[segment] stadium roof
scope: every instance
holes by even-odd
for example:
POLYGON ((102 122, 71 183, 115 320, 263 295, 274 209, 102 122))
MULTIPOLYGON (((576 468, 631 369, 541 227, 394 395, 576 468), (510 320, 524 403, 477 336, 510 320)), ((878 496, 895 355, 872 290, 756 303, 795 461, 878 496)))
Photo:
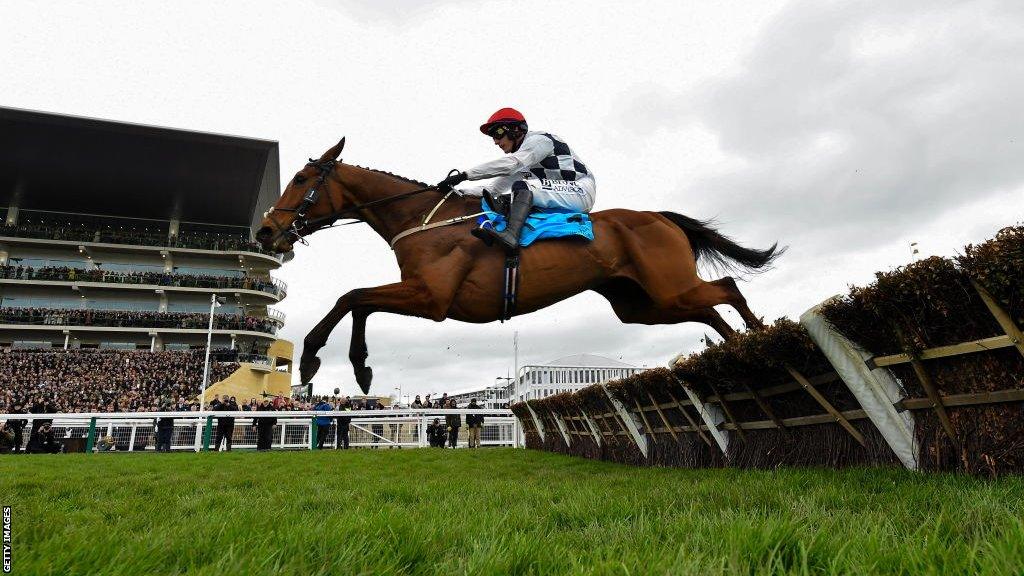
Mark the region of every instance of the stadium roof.
POLYGON ((590 354, 578 354, 556 359, 545 365, 554 367, 561 366, 584 367, 607 368, 635 368, 635 366, 604 357, 590 354))
POLYGON ((254 227, 260 221, 263 210, 275 202, 280 192, 278 142, 0 107, 0 206, 16 206, 24 210, 42 210, 129 217, 254 227))

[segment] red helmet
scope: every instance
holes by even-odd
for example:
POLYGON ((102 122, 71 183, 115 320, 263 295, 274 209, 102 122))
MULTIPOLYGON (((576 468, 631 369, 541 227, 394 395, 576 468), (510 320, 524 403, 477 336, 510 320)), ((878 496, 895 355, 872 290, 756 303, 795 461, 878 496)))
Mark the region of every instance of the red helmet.
POLYGON ((506 107, 500 109, 490 116, 486 123, 480 126, 480 131, 486 135, 490 135, 489 133, 493 126, 500 124, 509 124, 520 128, 524 131, 528 130, 526 120, 522 113, 513 108, 506 107))

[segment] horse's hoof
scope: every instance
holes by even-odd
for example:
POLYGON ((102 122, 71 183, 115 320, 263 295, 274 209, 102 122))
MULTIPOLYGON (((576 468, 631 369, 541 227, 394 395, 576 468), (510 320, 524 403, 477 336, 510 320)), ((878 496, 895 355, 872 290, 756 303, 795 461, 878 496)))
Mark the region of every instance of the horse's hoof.
POLYGON ((303 357, 300 361, 300 379, 303 384, 308 384, 318 371, 321 364, 319 357, 314 356, 311 358, 303 357))
POLYGON ((364 368, 354 370, 357 383, 364 394, 368 394, 373 377, 372 368, 370 367, 362 367, 364 368))

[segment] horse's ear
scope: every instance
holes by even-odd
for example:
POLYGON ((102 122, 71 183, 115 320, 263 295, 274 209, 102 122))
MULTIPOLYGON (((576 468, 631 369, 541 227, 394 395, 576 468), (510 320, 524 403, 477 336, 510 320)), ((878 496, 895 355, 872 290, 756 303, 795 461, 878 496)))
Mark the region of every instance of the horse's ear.
POLYGON ((345 144, 345 137, 343 137, 337 144, 325 152, 319 160, 337 160, 340 156, 345 144))

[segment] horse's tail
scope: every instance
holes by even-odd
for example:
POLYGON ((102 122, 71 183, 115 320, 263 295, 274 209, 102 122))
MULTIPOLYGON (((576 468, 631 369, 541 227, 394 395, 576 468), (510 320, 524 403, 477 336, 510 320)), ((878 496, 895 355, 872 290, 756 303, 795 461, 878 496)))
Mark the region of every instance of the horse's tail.
POLYGON ((694 252, 695 259, 699 262, 702 257, 716 270, 755 273, 769 269, 772 262, 786 251, 785 247, 779 249, 777 243, 766 249, 760 250, 743 247, 712 227, 713 220, 701 221, 674 212, 662 211, 661 214, 684 231, 694 252))

